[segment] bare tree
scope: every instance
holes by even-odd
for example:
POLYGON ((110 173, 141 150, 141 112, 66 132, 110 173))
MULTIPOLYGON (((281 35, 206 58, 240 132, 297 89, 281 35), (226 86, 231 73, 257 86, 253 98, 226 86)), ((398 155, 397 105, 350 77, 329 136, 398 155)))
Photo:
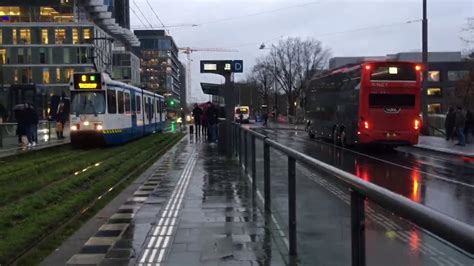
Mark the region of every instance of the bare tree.
POLYGON ((250 81, 253 81, 257 85, 257 89, 259 93, 263 99, 263 103, 267 105, 269 104, 269 99, 272 92, 273 85, 275 80, 270 67, 269 63, 265 57, 258 59, 256 64, 253 68, 253 70, 251 74, 250 81))
POLYGON ((329 54, 328 50, 323 48, 321 42, 314 39, 289 38, 279 42, 277 46, 273 46, 270 52, 268 60, 268 65, 274 77, 279 84, 286 95, 288 100, 288 115, 295 115, 295 106, 293 103, 299 98, 306 87, 307 82, 316 70, 323 68, 327 61, 329 54))

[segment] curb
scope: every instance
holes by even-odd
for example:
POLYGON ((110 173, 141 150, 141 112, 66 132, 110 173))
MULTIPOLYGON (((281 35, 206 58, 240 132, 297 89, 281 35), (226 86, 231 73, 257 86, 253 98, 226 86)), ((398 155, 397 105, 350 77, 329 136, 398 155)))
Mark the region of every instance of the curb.
POLYGON ((419 144, 412 146, 412 147, 424 150, 426 150, 443 153, 446 154, 463 156, 467 157, 474 158, 474 152, 473 154, 455 151, 447 149, 441 148, 433 148, 433 147, 421 144, 419 144))

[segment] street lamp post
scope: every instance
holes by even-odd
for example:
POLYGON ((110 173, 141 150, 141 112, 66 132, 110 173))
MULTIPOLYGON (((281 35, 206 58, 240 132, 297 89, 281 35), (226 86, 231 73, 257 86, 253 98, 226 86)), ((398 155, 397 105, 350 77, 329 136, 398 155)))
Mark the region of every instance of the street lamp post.
POLYGON ((422 89, 421 91, 422 95, 421 99, 422 105, 422 112, 423 118, 425 122, 424 124, 426 125, 427 120, 427 98, 426 91, 428 75, 428 33, 427 10, 427 0, 423 0, 423 8, 422 31, 422 61, 423 67, 422 76, 423 74, 422 89))

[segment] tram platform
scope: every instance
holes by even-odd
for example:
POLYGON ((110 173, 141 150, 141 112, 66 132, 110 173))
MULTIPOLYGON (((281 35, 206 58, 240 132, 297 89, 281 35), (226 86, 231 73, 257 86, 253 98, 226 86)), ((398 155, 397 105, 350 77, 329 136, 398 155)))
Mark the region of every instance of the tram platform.
POLYGON ((237 162, 219 155, 216 145, 207 143, 200 137, 190 134, 154 164, 132 184, 132 193, 129 188, 116 198, 123 204, 101 211, 44 261, 43 265, 206 265, 286 265, 278 247, 278 241, 272 233, 271 226, 265 223, 264 215, 256 203, 246 176, 243 175, 237 162), (103 222, 97 231, 92 231, 93 225, 98 226, 98 220, 103 222))

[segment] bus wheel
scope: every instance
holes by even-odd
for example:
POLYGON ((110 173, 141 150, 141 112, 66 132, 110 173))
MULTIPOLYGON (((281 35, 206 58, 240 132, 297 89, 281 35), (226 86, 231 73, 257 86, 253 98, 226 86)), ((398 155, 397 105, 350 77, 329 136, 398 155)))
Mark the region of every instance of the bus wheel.
POLYGON ((340 142, 339 142, 341 147, 347 147, 346 136, 345 130, 343 128, 340 134, 340 142))
POLYGON ((333 130, 333 134, 332 137, 333 143, 334 145, 338 145, 339 144, 338 137, 337 129, 336 126, 333 130))

